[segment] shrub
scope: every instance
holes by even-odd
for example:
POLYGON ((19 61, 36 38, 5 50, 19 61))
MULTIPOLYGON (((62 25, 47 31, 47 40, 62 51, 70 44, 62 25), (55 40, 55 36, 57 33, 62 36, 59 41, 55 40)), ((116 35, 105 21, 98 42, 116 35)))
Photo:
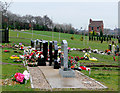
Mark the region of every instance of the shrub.
POLYGON ((79 39, 82 41, 83 41, 83 36, 79 39))
POLYGON ((71 39, 74 40, 74 36, 72 36, 71 39))

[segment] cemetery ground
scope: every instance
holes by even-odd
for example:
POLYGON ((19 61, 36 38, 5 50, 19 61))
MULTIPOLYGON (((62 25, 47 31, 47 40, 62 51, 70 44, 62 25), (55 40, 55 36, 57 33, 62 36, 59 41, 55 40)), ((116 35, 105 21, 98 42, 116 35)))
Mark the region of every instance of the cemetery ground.
MULTIPOLYGON (((81 71, 81 72, 90 77, 98 81, 104 85, 108 87, 109 88, 104 90, 109 91, 117 91, 118 89, 118 75, 119 77, 118 71, 120 71, 120 68, 116 67, 107 67, 103 66, 105 67, 90 67, 91 69, 91 73, 89 76, 89 72, 85 71, 81 71)), ((108 45, 112 42, 108 42, 106 41, 101 44, 100 41, 87 41, 88 37, 86 35, 84 41, 80 41, 80 39, 81 35, 73 35, 74 36, 74 40, 72 40, 70 39, 72 35, 70 34, 62 33, 60 33, 60 42, 59 41, 59 33, 55 32, 53 32, 53 40, 57 40, 60 45, 61 45, 60 43, 63 39, 66 39, 68 43, 68 47, 75 48, 79 48, 84 49, 82 48, 87 48, 91 47, 92 49, 96 49, 104 51, 109 48, 108 47, 108 45)), ((25 46, 30 45, 30 40, 33 39, 39 39, 48 40, 52 40, 52 32, 42 31, 33 31, 33 38, 32 35, 32 31, 22 31, 24 32, 16 31, 11 31, 9 32, 10 40, 10 44, 13 44, 13 42, 18 44, 20 42, 24 44, 25 46), (18 32, 18 36, 17 38, 17 34, 18 32)), ((7 49, 11 51, 9 53, 5 53, 4 50, 8 48, 4 48, 2 51, 2 63, 3 61, 2 68, 2 78, 0 79, 4 80, 8 78, 11 78, 11 75, 15 74, 16 72, 20 72, 22 73, 27 68, 22 65, 24 64, 18 63, 14 63, 9 57, 12 55, 20 55, 13 52, 13 49, 7 49)), ((104 55, 92 53, 90 55, 95 57, 99 60, 94 62, 89 60, 81 60, 79 61, 81 65, 89 66, 96 65, 107 65, 118 66, 118 55, 116 58, 117 61, 114 61, 113 58, 114 55, 104 55)), ((28 81, 28 83, 26 85, 22 84, 18 84, 10 86, 9 85, 5 86, 3 84, 2 89, 4 91, 23 91, 37 91, 40 89, 32 89, 30 85, 30 81, 28 81)), ((83 57, 84 53, 80 51, 71 51, 68 55, 75 56, 83 57)), ((83 89, 67 89, 71 91, 73 90, 78 91, 83 89)), ((62 89, 62 90, 66 90, 66 89, 62 89)), ((86 90, 88 91, 87 88, 86 90)), ((23 52, 22 50, 21 52, 23 52)), ((114 40, 115 42, 115 39, 114 40)))

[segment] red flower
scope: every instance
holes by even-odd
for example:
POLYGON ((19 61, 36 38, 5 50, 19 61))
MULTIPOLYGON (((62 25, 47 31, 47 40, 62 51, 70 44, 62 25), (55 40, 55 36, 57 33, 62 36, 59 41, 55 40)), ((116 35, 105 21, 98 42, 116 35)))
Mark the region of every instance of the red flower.
POLYGON ((73 59, 73 57, 70 58, 73 59))
POLYGON ((17 73, 14 75, 15 79, 18 75, 18 73, 17 73))

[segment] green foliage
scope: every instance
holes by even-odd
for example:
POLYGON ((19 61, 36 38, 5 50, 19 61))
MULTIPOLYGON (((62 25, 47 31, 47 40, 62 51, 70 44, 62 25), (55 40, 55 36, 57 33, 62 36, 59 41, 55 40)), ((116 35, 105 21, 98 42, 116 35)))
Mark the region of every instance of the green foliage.
POLYGON ((71 40, 74 40, 74 36, 72 34, 71 40))
POLYGON ((71 28, 70 33, 70 34, 74 34, 74 32, 71 28))
POLYGON ((103 37, 103 33, 101 29, 100 32, 100 37, 103 37))
POLYGON ((79 39, 82 41, 83 41, 83 36, 79 39))

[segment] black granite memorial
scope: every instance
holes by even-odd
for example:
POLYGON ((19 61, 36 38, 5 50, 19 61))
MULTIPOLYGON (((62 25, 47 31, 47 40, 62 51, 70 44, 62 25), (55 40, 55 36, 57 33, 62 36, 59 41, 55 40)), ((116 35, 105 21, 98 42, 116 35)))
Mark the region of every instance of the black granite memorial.
POLYGON ((0 33, 2 37, 2 39, 1 37, 2 41, 1 39, 2 43, 9 43, 9 29, 2 30, 1 28, 0 33))
POLYGON ((56 44, 54 47, 54 69, 59 69, 60 67, 59 61, 58 63, 57 61, 58 50, 58 46, 56 44))
POLYGON ((42 46, 41 48, 42 44, 42 40, 40 40, 39 43, 40 47, 39 45, 40 49, 40 52, 41 50, 42 46))
POLYGON ((43 41, 43 53, 44 59, 44 63, 46 63, 47 55, 47 49, 48 47, 46 41, 43 41))
POLYGON ((53 59, 52 61, 53 58, 52 49, 52 41, 50 41, 49 44, 49 55, 50 57, 49 66, 53 65, 52 64, 53 59))

